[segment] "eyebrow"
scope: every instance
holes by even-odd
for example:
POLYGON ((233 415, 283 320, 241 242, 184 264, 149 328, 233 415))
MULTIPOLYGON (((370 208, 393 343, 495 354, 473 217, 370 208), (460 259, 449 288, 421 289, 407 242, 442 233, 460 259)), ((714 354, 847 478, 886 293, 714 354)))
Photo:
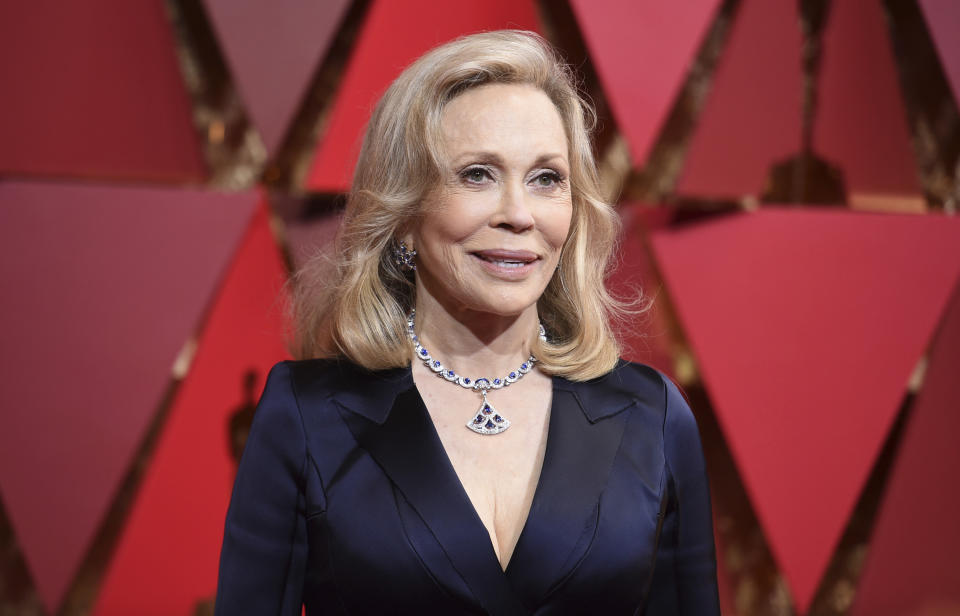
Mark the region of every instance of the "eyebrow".
MULTIPOLYGON (((464 159, 474 159, 481 162, 501 165, 503 161, 499 154, 493 152, 481 151, 476 151, 472 152, 463 152, 452 159, 455 163, 464 159)), ((561 159, 566 165, 567 163, 565 155, 558 153, 547 153, 539 155, 532 165, 540 165, 555 159, 561 159)))

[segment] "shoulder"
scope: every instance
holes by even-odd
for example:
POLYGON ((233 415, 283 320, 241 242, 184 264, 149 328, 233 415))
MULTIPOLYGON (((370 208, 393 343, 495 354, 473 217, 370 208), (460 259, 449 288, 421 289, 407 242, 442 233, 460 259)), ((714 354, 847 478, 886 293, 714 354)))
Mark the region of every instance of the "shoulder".
POLYGON ((656 394, 665 394, 665 382, 670 380, 663 373, 651 366, 643 363, 630 361, 620 358, 612 370, 598 379, 598 381, 605 381, 608 386, 617 388, 627 393, 644 396, 656 394))
POLYGON ((699 426, 686 395, 679 384, 663 372, 649 366, 625 362, 637 367, 642 366, 641 371, 645 374, 654 373, 662 388, 662 401, 663 417, 662 432, 664 451, 671 474, 675 479, 687 484, 699 481, 706 474, 699 426))
POLYGON ((335 401, 338 405, 360 413, 378 422, 382 421, 398 393, 414 386, 409 366, 383 370, 371 371, 344 358, 319 358, 281 362, 289 376, 291 390, 301 408, 313 414, 332 407, 330 401, 335 401))
POLYGON ((598 378, 578 383, 567 382, 569 387, 586 402, 585 407, 592 407, 593 420, 633 407, 631 412, 654 413, 664 432, 671 434, 697 432, 697 424, 687 399, 679 385, 663 372, 647 364, 620 359, 611 371, 598 378))
POLYGON ((360 386, 364 387, 378 381, 387 380, 398 372, 398 370, 370 371, 346 359, 334 357, 283 361, 276 364, 271 372, 278 370, 289 375, 290 384, 295 392, 307 392, 332 394, 360 386))
POLYGON ((295 385, 301 385, 313 382, 335 382, 344 371, 354 372, 358 367, 348 361, 336 358, 314 358, 316 359, 287 360, 278 362, 273 369, 281 369, 288 372, 292 381, 295 385))
POLYGON ((637 362, 632 362, 621 359, 617 367, 623 372, 645 382, 649 381, 653 387, 659 388, 662 398, 662 402, 667 422, 678 422, 683 423, 694 419, 687 396, 680 386, 673 379, 663 372, 648 365, 637 362))
POLYGON ((332 360, 284 360, 274 364, 269 371, 258 405, 255 417, 282 415, 302 415, 301 404, 304 393, 317 386, 330 388, 330 384, 336 382, 337 376, 336 362, 332 360))
POLYGON ((578 397, 593 421, 621 412, 631 406, 637 406, 648 409, 664 409, 665 391, 664 377, 659 371, 645 364, 620 359, 613 369, 599 377, 585 381, 571 381, 558 376, 558 387, 572 392, 578 397))

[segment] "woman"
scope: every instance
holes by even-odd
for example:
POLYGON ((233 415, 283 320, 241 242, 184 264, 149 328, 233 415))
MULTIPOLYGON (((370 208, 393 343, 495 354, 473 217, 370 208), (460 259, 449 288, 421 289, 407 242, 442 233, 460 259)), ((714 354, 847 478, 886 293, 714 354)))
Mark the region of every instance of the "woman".
POLYGON ((315 264, 299 274, 295 311, 302 338, 301 356, 324 358, 278 363, 269 376, 239 469, 226 522, 216 606, 217 614, 299 614, 303 601, 309 614, 582 614, 718 614, 708 483, 696 423, 683 397, 670 380, 648 366, 620 361, 608 319, 620 308, 602 286, 618 229, 616 213, 601 200, 589 140, 590 108, 578 97, 570 73, 541 38, 529 32, 503 31, 469 36, 434 49, 405 70, 380 100, 368 126, 337 245, 335 272, 320 275, 315 264))

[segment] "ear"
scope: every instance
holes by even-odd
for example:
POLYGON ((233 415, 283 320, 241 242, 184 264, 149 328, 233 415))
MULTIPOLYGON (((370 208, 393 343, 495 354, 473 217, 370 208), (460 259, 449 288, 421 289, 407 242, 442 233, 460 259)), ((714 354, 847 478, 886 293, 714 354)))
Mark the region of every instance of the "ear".
POLYGON ((404 243, 409 250, 416 250, 416 236, 411 228, 399 229, 395 237, 404 243))

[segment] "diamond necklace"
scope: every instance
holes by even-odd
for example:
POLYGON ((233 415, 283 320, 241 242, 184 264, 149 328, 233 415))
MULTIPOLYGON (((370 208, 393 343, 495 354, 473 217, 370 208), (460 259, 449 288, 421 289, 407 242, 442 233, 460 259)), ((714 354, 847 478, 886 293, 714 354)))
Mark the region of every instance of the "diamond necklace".
MULTIPOLYGON (((414 324, 415 309, 411 311, 407 318, 408 332, 413 344, 416 355, 429 368, 439 376, 466 389, 473 389, 481 394, 482 400, 479 408, 465 425, 474 432, 487 435, 501 433, 511 426, 511 422, 497 411, 487 400, 487 392, 491 389, 501 389, 519 380, 532 369, 537 360, 532 354, 517 370, 509 372, 505 377, 489 379, 484 377, 473 379, 457 374, 452 370, 446 369, 440 361, 433 358, 427 350, 420 343, 418 337, 415 333, 414 324)), ((539 324, 539 340, 546 341, 545 329, 539 324)))

